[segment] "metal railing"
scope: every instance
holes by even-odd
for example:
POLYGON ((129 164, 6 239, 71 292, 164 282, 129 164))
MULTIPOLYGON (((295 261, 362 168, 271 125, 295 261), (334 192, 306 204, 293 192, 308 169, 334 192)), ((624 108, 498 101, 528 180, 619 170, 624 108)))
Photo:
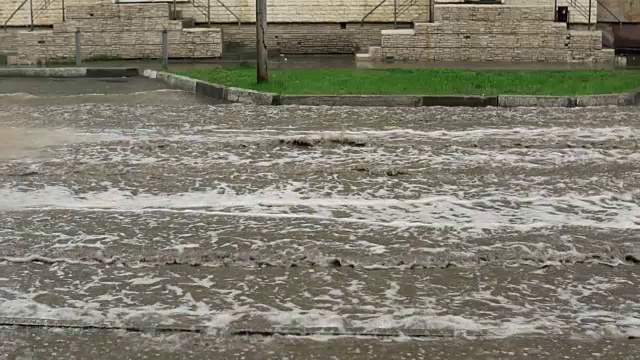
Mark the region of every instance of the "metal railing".
MULTIPOLYGON (((204 15, 207 23, 210 28, 211 25, 211 0, 206 0, 206 3, 203 2, 203 0, 189 0, 193 7, 197 10, 203 15, 204 15)), ((220 0, 215 0, 216 3, 221 6, 231 15, 235 18, 238 23, 238 26, 241 26, 242 24, 241 18, 223 2, 220 0)), ((174 13, 175 11, 175 0, 174 2, 174 13)))
POLYGON ((28 2, 31 2, 31 10, 30 15, 31 23, 31 27, 33 30, 33 17, 32 4, 32 0, 24 0, 12 13, 4 23, 2 28, 6 31, 7 24, 8 24, 17 13, 17 12, 21 10, 24 5, 28 2))
MULTIPOLYGON (((34 8, 34 4, 33 0, 24 0, 11 14, 5 21, 3 25, 3 28, 6 32, 8 23, 12 20, 17 13, 29 2, 29 10, 30 30, 33 31, 35 24, 35 20, 46 11, 49 9, 54 0, 44 0, 41 5, 34 8)), ((64 0, 61 0, 62 21, 65 22, 65 4, 64 0)))
POLYGON ((365 26, 364 25, 365 20, 387 1, 388 0, 383 0, 375 6, 366 14, 364 16, 361 20, 361 26, 365 26))
MULTIPOLYGON (((592 24, 597 23, 597 18, 595 22, 592 22, 592 10, 594 3, 606 11, 615 19, 616 19, 621 25, 623 21, 616 15, 604 4, 599 0, 589 0, 587 10, 584 5, 578 0, 569 0, 568 4, 572 8, 578 11, 579 14, 586 17, 588 25, 588 29, 591 30, 592 24)), ((556 2, 556 10, 557 8, 557 0, 556 2)))
MULTIPOLYGON (((394 27, 397 27, 398 18, 409 10, 417 4, 419 0, 406 0, 400 4, 398 0, 393 0, 393 17, 394 27)), ((365 20, 389 0, 383 0, 376 5, 368 12, 364 15, 360 22, 363 27, 365 20)))

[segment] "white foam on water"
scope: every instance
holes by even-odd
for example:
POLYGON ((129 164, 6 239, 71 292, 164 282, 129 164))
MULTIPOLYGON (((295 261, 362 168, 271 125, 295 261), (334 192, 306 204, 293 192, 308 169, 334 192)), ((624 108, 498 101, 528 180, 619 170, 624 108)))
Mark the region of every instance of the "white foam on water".
POLYGON ((496 194, 469 200, 451 196, 438 196, 407 200, 352 196, 321 196, 311 193, 301 194, 288 189, 278 191, 271 189, 243 195, 228 192, 210 191, 159 195, 145 194, 133 195, 129 192, 115 189, 106 191, 75 194, 67 188, 56 186, 49 186, 33 191, 20 191, 6 187, 0 189, 0 210, 11 211, 38 209, 49 209, 150 212, 179 211, 228 216, 276 218, 303 218, 399 227, 424 226, 478 227, 487 228, 510 227, 537 227, 555 225, 589 226, 599 228, 640 229, 640 206, 637 200, 640 196, 639 192, 618 194, 606 192, 598 195, 587 195, 568 193, 563 196, 500 196, 496 194), (339 217, 332 214, 336 210, 349 212, 350 217, 339 217), (305 208, 303 212, 293 210, 295 208, 305 208))

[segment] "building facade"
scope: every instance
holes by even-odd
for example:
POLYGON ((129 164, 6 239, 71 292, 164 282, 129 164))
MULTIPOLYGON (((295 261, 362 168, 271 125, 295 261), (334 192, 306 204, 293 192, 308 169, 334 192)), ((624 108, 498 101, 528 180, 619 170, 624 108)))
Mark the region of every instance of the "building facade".
MULTIPOLYGON (((469 3, 474 0, 435 0, 435 24, 429 24, 429 0, 268 0, 269 35, 268 46, 283 53, 306 54, 329 53, 368 53, 371 60, 428 61, 513 61, 592 62, 609 61, 610 55, 601 56, 601 45, 597 45, 600 32, 572 30, 568 27, 595 23, 598 16, 598 1, 583 0, 501 0, 492 5, 469 3), (554 22, 556 4, 570 8, 569 25, 554 22), (490 56, 469 56, 465 54, 494 54, 490 56)), ((81 31, 83 46, 87 57, 109 57, 130 58, 159 56, 161 33, 165 30, 170 32, 170 57, 215 57, 236 52, 251 51, 255 45, 255 0, 177 0, 173 1, 141 0, 0 0, 0 21, 8 26, 7 31, 0 32, 0 53, 18 54, 18 58, 28 62, 72 56, 76 31, 81 31), (208 51, 195 51, 207 45, 208 51)))

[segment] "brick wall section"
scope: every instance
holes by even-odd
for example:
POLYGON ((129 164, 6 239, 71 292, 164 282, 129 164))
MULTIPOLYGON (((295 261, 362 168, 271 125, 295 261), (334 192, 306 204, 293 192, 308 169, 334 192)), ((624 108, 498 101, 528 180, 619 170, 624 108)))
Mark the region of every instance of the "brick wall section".
POLYGON ((549 9, 545 7, 532 7, 451 5, 442 7, 446 10, 437 13, 438 22, 432 24, 426 23, 416 23, 414 29, 404 30, 382 30, 381 49, 374 48, 370 50, 370 54, 375 60, 391 59, 405 61, 459 61, 534 62, 551 62, 555 63, 574 62, 597 62, 614 63, 614 52, 602 49, 602 35, 600 31, 568 31, 565 24, 556 23, 548 19, 549 9))
POLYGON ((21 63, 30 63, 55 59, 73 58, 75 53, 75 33, 78 28, 81 33, 81 46, 83 58, 110 57, 128 59, 133 58, 160 57, 162 49, 162 30, 168 30, 169 57, 189 57, 200 58, 221 56, 222 48, 222 35, 220 29, 182 29, 181 21, 172 21, 168 19, 168 6, 164 4, 126 5, 117 6, 106 4, 101 4, 94 6, 69 7, 67 22, 55 25, 53 31, 18 32, 18 58, 21 63))
MULTIPOLYGON (((267 46, 271 49, 278 49, 281 53, 294 54, 325 54, 329 53, 340 54, 351 54, 372 46, 381 46, 381 30, 392 28, 392 26, 381 24, 366 24, 362 27, 358 24, 347 24, 346 29, 342 29, 339 24, 269 24, 267 46)), ((251 25, 238 26, 229 24, 216 24, 215 27, 221 28, 223 32, 224 48, 225 53, 239 51, 253 51, 255 47, 255 27, 251 25)))

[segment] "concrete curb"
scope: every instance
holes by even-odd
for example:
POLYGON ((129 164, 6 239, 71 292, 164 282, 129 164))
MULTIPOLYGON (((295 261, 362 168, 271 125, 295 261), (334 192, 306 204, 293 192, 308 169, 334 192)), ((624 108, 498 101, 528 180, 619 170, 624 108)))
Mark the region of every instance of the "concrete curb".
POLYGON ((457 107, 497 107, 499 102, 497 96, 427 96, 422 97, 422 106, 434 106, 457 107))
POLYGON ((587 96, 580 96, 576 97, 576 106, 580 107, 593 106, 627 106, 640 105, 640 92, 632 92, 634 93, 612 94, 599 95, 587 96))
POLYGON ((280 95, 274 93, 270 93, 260 92, 252 90, 240 88, 231 87, 227 87, 224 92, 224 100, 234 102, 254 104, 261 105, 281 105, 281 100, 280 95))
POLYGON ((296 105, 319 106, 357 106, 400 107, 414 107, 421 106, 422 100, 422 96, 396 96, 374 95, 356 95, 334 96, 295 95, 283 95, 281 98, 281 105, 296 105))
POLYGON ((182 76, 164 72, 146 69, 142 71, 141 75, 148 78, 160 81, 172 87, 192 93, 196 94, 196 83, 199 81, 192 78, 182 76))
POLYGON ((175 74, 147 69, 141 70, 134 68, 98 68, 70 67, 68 68, 0 68, 0 77, 31 77, 78 78, 83 77, 98 78, 143 76, 160 81, 170 86, 198 95, 224 101, 261 105, 341 106, 399 107, 441 106, 446 107, 502 107, 506 108, 525 107, 576 107, 599 106, 629 106, 640 105, 640 90, 628 93, 584 96, 546 96, 510 95, 488 96, 429 96, 407 95, 282 95, 214 84, 175 74))
POLYGON ((472 96, 429 96, 407 95, 282 95, 214 84, 174 74, 151 70, 143 70, 141 74, 152 79, 156 79, 174 87, 199 95, 230 102, 265 105, 341 106, 396 107, 425 107, 432 106, 455 107, 501 107, 505 108, 526 107, 576 107, 599 106, 627 106, 640 105, 640 91, 620 94, 609 94, 585 96, 548 96, 526 95, 472 96))
POLYGON ((133 77, 139 75, 139 70, 136 68, 87 68, 74 67, 70 68, 0 68, 0 77, 36 77, 45 78, 49 77, 54 78, 77 78, 86 77, 97 78, 120 77, 133 77))
POLYGON ((506 108, 525 107, 576 107, 576 100, 568 96, 531 96, 521 95, 502 95, 498 97, 498 106, 506 108))
POLYGON ((0 77, 40 77, 44 78, 48 77, 67 78, 73 78, 86 77, 87 72, 87 68, 0 68, 0 77))
POLYGON ((119 77, 132 77, 139 76, 139 68, 86 68, 86 77, 98 78, 119 77))

